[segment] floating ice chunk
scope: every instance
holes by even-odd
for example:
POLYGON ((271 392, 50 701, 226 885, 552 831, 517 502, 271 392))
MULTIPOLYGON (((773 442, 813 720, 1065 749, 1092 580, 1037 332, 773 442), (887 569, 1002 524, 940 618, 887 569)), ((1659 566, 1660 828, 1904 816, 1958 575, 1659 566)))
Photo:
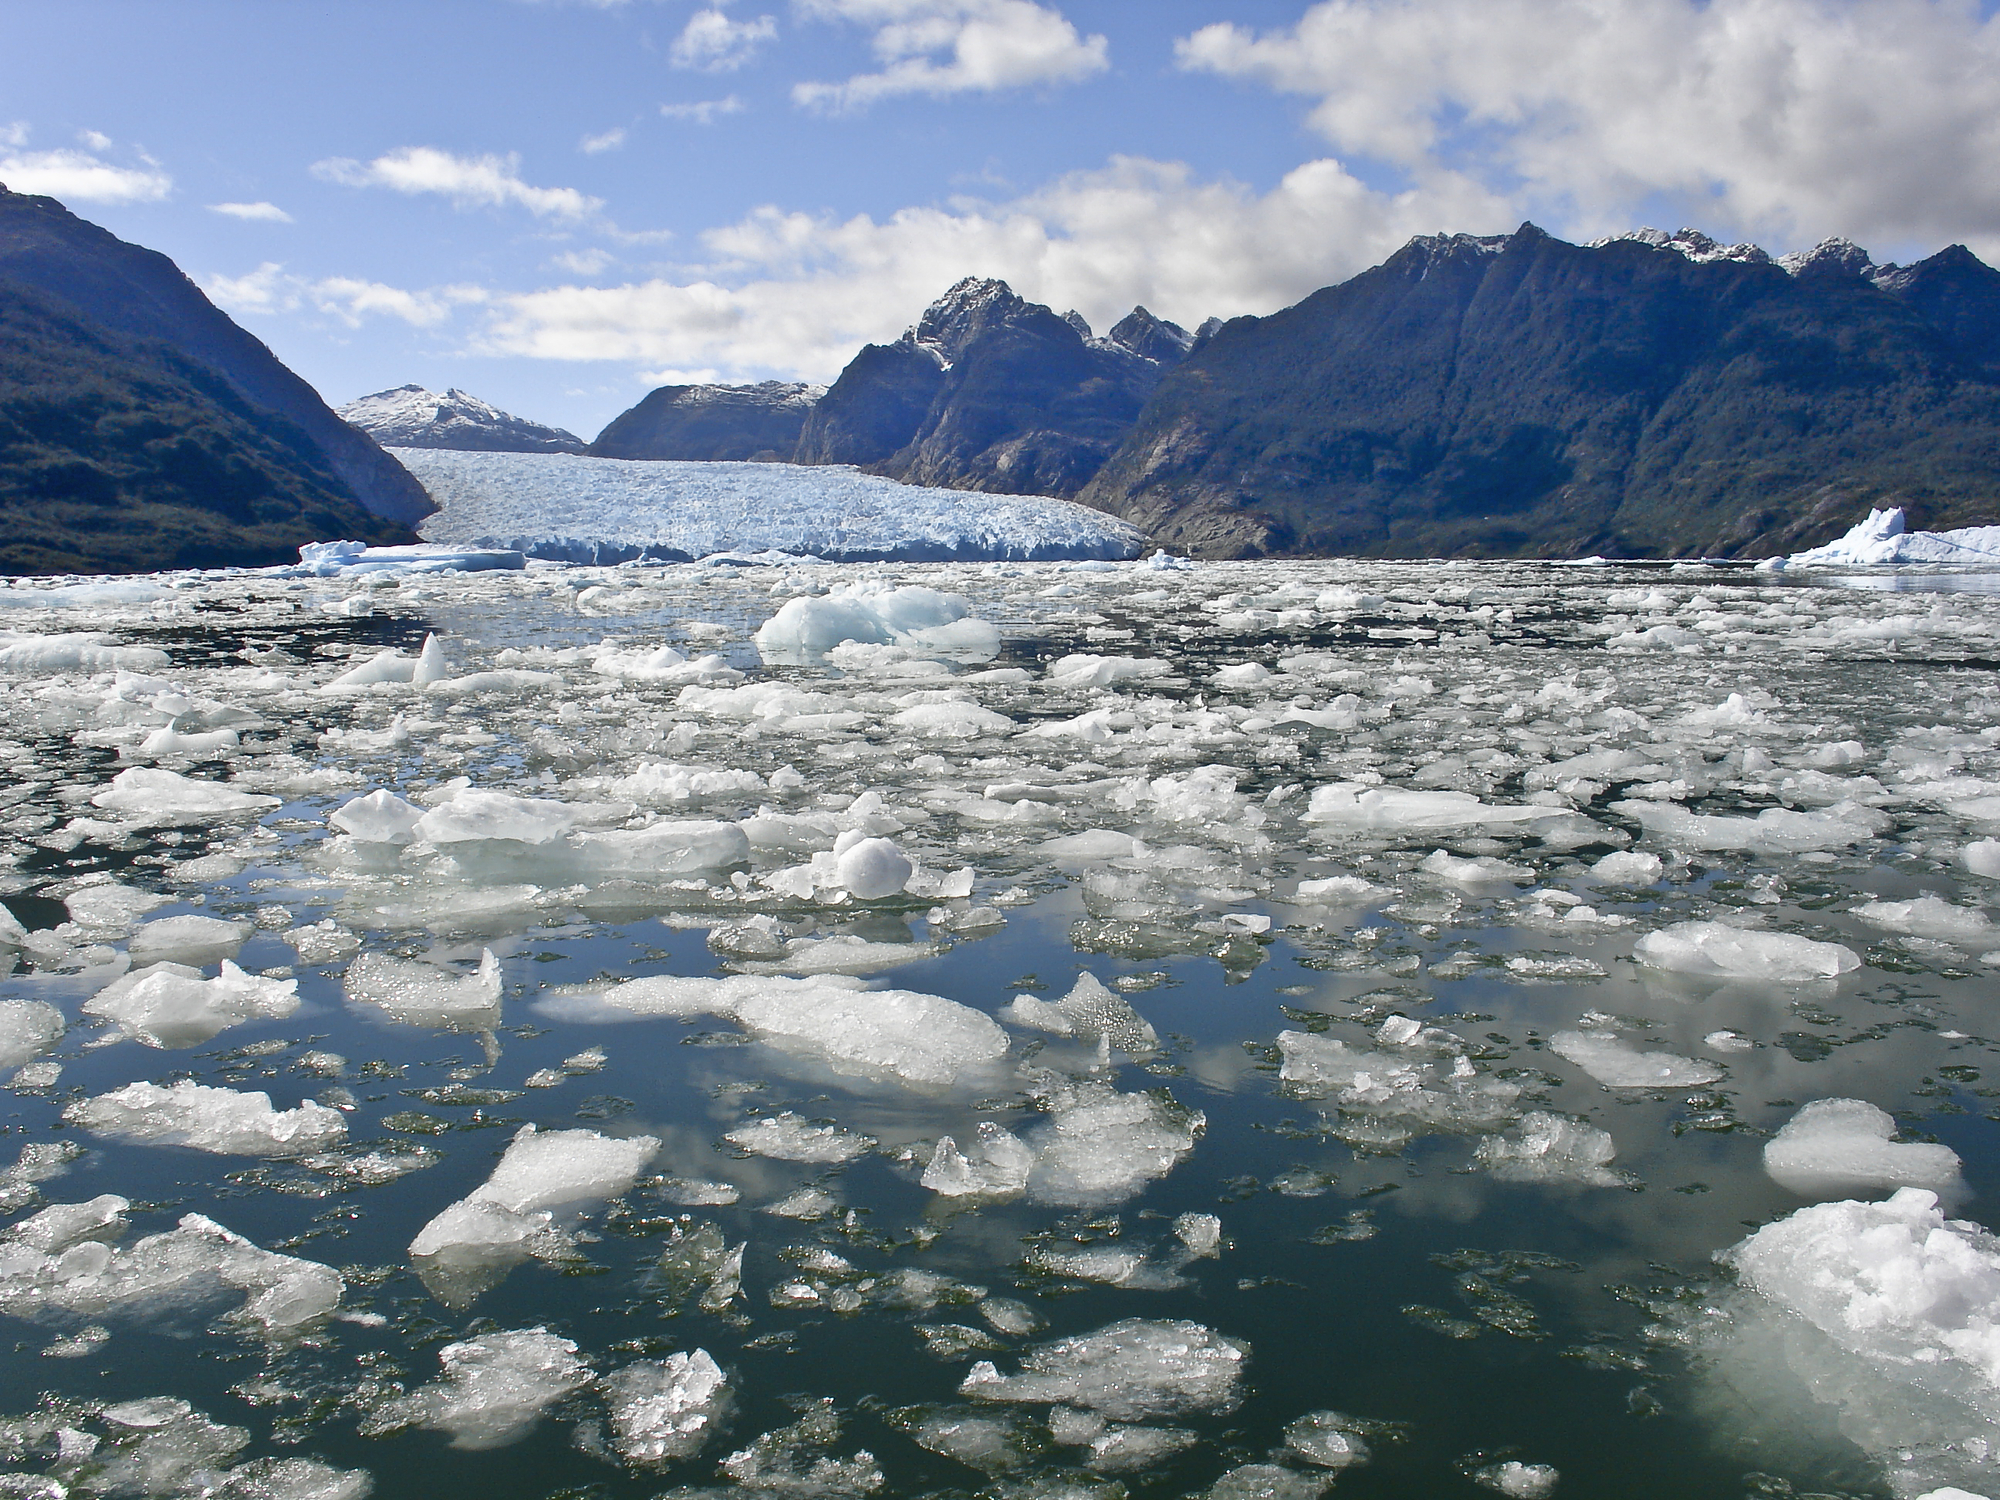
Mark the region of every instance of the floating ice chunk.
POLYGON ((1663 875, 1664 865, 1659 856, 1647 852, 1616 851, 1602 857, 1589 867, 1589 874, 1597 883, 1617 887, 1641 887, 1656 883, 1663 875))
POLYGON ((1290 1453, 1318 1467, 1339 1470, 1369 1462, 1370 1451, 1353 1418, 1334 1411, 1321 1410, 1306 1413, 1289 1424, 1285 1430, 1285 1446, 1290 1453))
POLYGON ((297 982, 250 975, 225 958, 218 977, 204 981, 196 970, 174 963, 161 963, 128 972, 92 997, 82 1009, 117 1023, 127 1035, 156 1048, 182 1048, 206 1042, 227 1028, 252 1020, 287 1018, 298 1009, 297 982))
POLYGON ((1364 905, 1394 894, 1392 890, 1358 876, 1345 875, 1300 881, 1294 894, 1300 903, 1341 907, 1364 905))
POLYGON ((1008 733, 1015 729, 1014 721, 1006 715, 970 702, 947 701, 910 706, 892 715, 888 721, 891 726, 904 732, 935 738, 969 739, 984 735, 1008 733))
POLYGON ((230 1470, 218 1488, 208 1492, 208 1500, 365 1500, 373 1493, 374 1480, 366 1470, 340 1470, 310 1459, 264 1457, 230 1470))
POLYGON ((1474 885, 1507 882, 1526 882, 1534 879, 1534 869, 1488 856, 1462 858, 1454 856, 1439 848, 1416 866, 1420 871, 1454 883, 1474 885))
POLYGON ((839 883, 859 899, 877 899, 902 892, 916 867, 895 843, 885 838, 870 838, 844 833, 835 846, 836 872, 839 883))
POLYGON ((487 1031, 499 1026, 502 980, 498 960, 490 950, 484 950, 477 974, 450 978, 451 972, 430 964, 394 959, 379 953, 362 954, 349 966, 344 980, 349 1001, 377 1006, 399 1023, 459 1031, 487 1031))
POLYGON ((1008 1044, 1005 1032, 986 1014, 939 996, 905 990, 866 991, 812 981, 764 980, 739 988, 730 1013, 761 1040, 791 1052, 823 1059, 837 1071, 869 1077, 890 1077, 911 1085, 943 1087, 988 1068, 1004 1055, 1008 1044))
POLYGON ((1130 834, 1104 829, 1090 829, 1078 833, 1050 839, 1041 845, 1037 851, 1042 858, 1056 864, 1091 863, 1132 857, 1141 846, 1130 834))
POLYGON ((1928 895, 1909 901, 1872 901, 1851 909, 1853 915, 1873 925, 1892 931, 1963 943, 1981 943, 1995 937, 1995 924, 1977 907, 1960 906, 1937 897, 1928 895))
POLYGON ((1960 851, 1961 861, 1971 873, 2000 880, 2000 840, 1980 840, 1968 843, 1960 851))
POLYGON ((1028 1141, 1036 1156, 1028 1181, 1029 1193, 1039 1201, 1070 1206, 1109 1204, 1130 1197, 1147 1182, 1166 1175, 1192 1149, 1206 1122, 1203 1114, 1187 1111, 1163 1095, 1117 1093, 1106 1087, 1085 1086, 1061 1099, 1047 1121, 1030 1132, 1028 1141))
POLYGON ((1545 1500, 1554 1495, 1560 1474, 1552 1465, 1526 1464, 1516 1460, 1509 1460, 1479 1469, 1472 1474, 1475 1482, 1514 1500, 1545 1500))
POLYGON ((527 1434, 545 1408, 594 1380, 593 1372, 578 1356, 577 1344, 540 1328, 490 1333, 446 1346, 438 1352, 444 1373, 440 1379, 377 1409, 363 1431, 377 1434, 409 1424, 448 1432, 455 1448, 477 1450, 501 1447, 527 1434))
POLYGON ((1360 783, 1334 783, 1316 788, 1301 821, 1338 833, 1398 832, 1515 825, 1553 816, 1556 810, 1538 805, 1487 804, 1469 793, 1450 791, 1415 791, 1366 786, 1360 783))
POLYGON ((635 765, 630 774, 611 781, 607 789, 616 797, 640 803, 677 805, 701 800, 759 794, 768 789, 764 778, 753 771, 729 768, 711 768, 673 763, 642 761, 635 765))
POLYGON ((83 926, 111 930, 124 930, 145 913, 171 901, 172 897, 116 883, 104 883, 80 888, 66 897, 64 903, 71 920, 83 926))
POLYGON ((0 645, 0 669, 23 675, 48 675, 61 672, 101 673, 116 670, 155 672, 170 666, 169 654, 155 648, 118 645, 115 636, 102 632, 79 632, 22 636, 7 631, 5 643, 0 645))
POLYGON ((1717 1257, 1734 1267, 1742 1283, 1813 1324, 1843 1348, 1876 1364, 1902 1366, 1945 1392, 1989 1411, 2000 1376, 2000 1241, 1975 1224, 1945 1219, 1934 1192, 1904 1186, 1881 1204, 1846 1201, 1811 1205, 1755 1232, 1717 1257))
POLYGON ((1113 1420, 1133 1421, 1198 1412, 1227 1413, 1239 1404, 1241 1368, 1249 1353, 1248 1345, 1192 1322, 1126 1319, 1088 1333, 1054 1340, 1024 1352, 1019 1374, 1002 1377, 991 1362, 976 1362, 959 1387, 960 1394, 988 1402, 1064 1403, 1096 1411, 1113 1420))
MULTIPOLYGON (((250 1294, 231 1317, 268 1334, 284 1333, 332 1313, 341 1300, 344 1285, 338 1272, 318 1263, 266 1251, 202 1215, 188 1214, 171 1231, 150 1235, 120 1250, 87 1233, 45 1255, 21 1239, 17 1250, 0 1249, 0 1311, 28 1319, 55 1311, 93 1317, 115 1310, 141 1312, 207 1299, 234 1289, 250 1294)), ((111 1233, 115 1214, 104 1221, 102 1232, 111 1233)))
POLYGON ((1024 1192, 1036 1155, 1024 1141, 995 1123, 983 1121, 976 1127, 975 1137, 962 1152, 951 1135, 941 1137, 920 1180, 922 1186, 945 1197, 1007 1198, 1024 1192))
POLYGON ((1726 1053, 1744 1052, 1754 1050, 1756 1043, 1750 1038, 1735 1030, 1721 1029, 1705 1034, 1702 1044, 1714 1051, 1726 1053))
POLYGON ((596 656, 593 667, 599 674, 631 681, 645 681, 664 685, 705 684, 731 684, 741 682, 746 674, 730 667, 721 655, 710 653, 691 660, 675 648, 663 646, 651 651, 621 652, 607 649, 596 656))
POLYGON ((117 774, 107 790, 89 799, 96 807, 128 814, 128 820, 155 824, 202 823, 252 815, 280 806, 282 798, 238 791, 218 783, 193 779, 161 768, 132 767, 117 774))
POLYGON ((647 1136, 613 1139, 585 1129, 540 1131, 531 1123, 520 1130, 485 1183, 432 1218, 410 1243, 409 1254, 433 1292, 449 1303, 462 1306, 531 1254, 559 1258, 569 1247, 560 1222, 588 1206, 628 1193, 642 1168, 658 1150, 658 1138, 647 1136))
POLYGON ((551 867, 572 872, 589 880, 631 879, 670 880, 722 869, 748 861, 751 847, 747 835, 737 824, 717 821, 665 820, 640 828, 574 833, 551 856, 551 867))
POLYGON ((110 1193, 82 1203, 53 1205, 7 1229, 5 1237, 29 1246, 45 1255, 55 1255, 75 1244, 87 1241, 111 1242, 121 1237, 128 1226, 122 1214, 131 1206, 128 1200, 110 1193))
POLYGON ((267 1093, 212 1087, 184 1080, 167 1087, 143 1081, 100 1095, 76 1101, 65 1109, 63 1119, 98 1135, 150 1144, 179 1145, 220 1154, 285 1157, 326 1149, 344 1138, 347 1125, 339 1112, 307 1099, 291 1110, 275 1110, 267 1093))
POLYGON ((133 964, 142 965, 164 962, 202 965, 233 956, 253 929, 253 923, 243 920, 232 921, 191 914, 153 920, 142 925, 132 935, 127 949, 133 964))
POLYGON ((419 836, 416 829, 427 813, 385 789, 380 789, 344 804, 327 818, 329 825, 364 843, 403 845, 412 842, 419 836))
POLYGON ((1555 1033, 1548 1039, 1548 1050, 1578 1066, 1599 1083, 1616 1088, 1678 1088, 1703 1086, 1720 1080, 1725 1074, 1720 1066, 1661 1051, 1644 1052, 1610 1033, 1567 1030, 1555 1033))
POLYGON ((1593 1186, 1622 1186, 1622 1179, 1608 1167, 1615 1156, 1615 1146, 1608 1132, 1556 1115, 1535 1110, 1522 1117, 1516 1139, 1492 1135, 1480 1141, 1475 1160, 1506 1181, 1575 1182, 1593 1186))
POLYGON ((236 730, 227 728, 204 732, 185 733, 169 724, 153 731, 140 742, 135 756, 205 756, 239 745, 239 736, 236 730))
POLYGON ((692 1456, 708 1443, 727 1413, 731 1398, 725 1375, 708 1351, 697 1349, 691 1352, 670 1354, 664 1361, 636 1361, 604 1379, 603 1388, 608 1402, 612 1445, 629 1462, 650 1466, 692 1456))
POLYGON ((986 659, 998 652, 999 632, 991 623, 971 617, 971 606, 963 597, 919 586, 885 589, 852 584, 825 596, 792 598, 752 638, 766 662, 813 661, 845 641, 934 649, 944 654, 986 659))
POLYGON ((1824 1099, 1808 1103, 1765 1145, 1763 1156, 1766 1171, 1776 1182, 1799 1195, 1820 1198, 1845 1196, 1858 1190, 1920 1187, 1943 1190, 1957 1184, 1961 1162, 1954 1150, 1941 1144, 1893 1143, 1897 1123, 1886 1112, 1861 1100, 1824 1099))
POLYGON ((467 789, 425 813, 411 826, 416 837, 437 845, 486 840, 507 840, 534 845, 547 844, 576 828, 582 811, 564 802, 467 789))
POLYGON ((1084 972, 1063 998, 1050 1004, 1026 995, 1017 996, 1000 1014, 1007 1020, 1094 1045, 1102 1038, 1131 1057, 1145 1057, 1159 1050, 1159 1038, 1153 1027, 1123 997, 1109 990, 1092 974, 1084 972))
MULTIPOLYGON (((366 661, 351 667, 320 687, 320 693, 329 693, 387 683, 407 684, 416 681, 421 659, 404 656, 399 650, 392 648, 381 651, 366 661)), ((435 636, 427 638, 425 652, 437 649, 441 658, 441 648, 435 648, 435 636)), ((438 673, 429 680, 437 680, 438 673)))
POLYGON ((1916 1500, 1986 1500, 1986 1498, 1956 1487, 1949 1486, 1929 1491, 1917 1497, 1916 1500))
POLYGON ((1305 1472, 1271 1463, 1251 1463, 1236 1466, 1223 1474, 1207 1489, 1201 1492, 1193 1500, 1320 1500, 1332 1483, 1332 1476, 1305 1472))
POLYGON ((723 1139, 751 1154, 779 1160, 816 1163, 842 1163, 867 1153, 877 1144, 873 1138, 833 1125, 816 1125, 787 1110, 778 1115, 756 1118, 726 1133, 723 1139))
POLYGON ((23 1146, 15 1162, 0 1172, 0 1213, 13 1213, 36 1199, 39 1184, 65 1174, 69 1169, 69 1164, 84 1153, 84 1148, 72 1141, 31 1142, 23 1146))
POLYGON ((1156 680, 1172 674, 1172 663, 1162 660, 1080 653, 1064 656, 1049 665, 1044 675, 1051 686, 1077 689, 1107 687, 1119 682, 1156 680))
POLYGON ((1834 978, 1860 968, 1861 958, 1844 945, 1821 942, 1787 934, 1742 929, 1715 922, 1679 923, 1642 937, 1634 946, 1634 956, 1650 966, 1696 975, 1786 983, 1799 983, 1834 978))
POLYGON ((1649 800, 1629 799, 1611 804, 1612 810, 1637 820, 1649 834, 1677 847, 1702 850, 1736 850, 1767 854, 1787 854, 1845 848, 1886 831, 1892 821, 1876 809, 1844 802, 1817 812, 1798 812, 1783 808, 1765 808, 1754 817, 1697 814, 1680 807, 1649 800))
POLYGON ((0 1072, 18 1068, 54 1048, 64 1035, 65 1025, 61 1011, 45 1002, 28 1000, 0 1000, 0 1072))

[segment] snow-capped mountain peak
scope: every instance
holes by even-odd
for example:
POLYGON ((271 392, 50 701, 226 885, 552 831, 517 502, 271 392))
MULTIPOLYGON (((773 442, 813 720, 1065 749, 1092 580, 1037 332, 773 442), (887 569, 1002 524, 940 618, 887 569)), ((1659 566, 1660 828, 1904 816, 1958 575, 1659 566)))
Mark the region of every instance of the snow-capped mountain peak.
POLYGON ((440 395, 414 383, 362 397, 337 409, 339 417, 365 431, 383 445, 481 451, 530 452, 582 452, 585 444, 572 433, 515 416, 455 387, 440 395))

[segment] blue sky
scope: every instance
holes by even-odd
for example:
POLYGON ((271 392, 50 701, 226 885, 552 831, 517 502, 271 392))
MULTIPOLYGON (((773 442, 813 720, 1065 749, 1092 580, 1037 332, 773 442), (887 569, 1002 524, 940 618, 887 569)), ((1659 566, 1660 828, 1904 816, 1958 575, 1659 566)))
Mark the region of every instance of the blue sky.
POLYGON ((1571 238, 1681 222, 1780 251, 1847 234, 1884 259, 1909 259, 1955 240, 2000 259, 2000 38, 1990 8, 1946 0, 1186 0, 569 0, 173 0, 12 0, 0 9, 10 64, 0 85, 0 182, 53 195, 124 237, 163 250, 334 403, 405 381, 454 386, 588 436, 654 384, 673 379, 830 378, 863 340, 891 338, 961 274, 989 274, 1102 327, 1139 301, 1176 320, 1269 311, 1376 262, 1413 233, 1505 231, 1527 217, 1571 238))

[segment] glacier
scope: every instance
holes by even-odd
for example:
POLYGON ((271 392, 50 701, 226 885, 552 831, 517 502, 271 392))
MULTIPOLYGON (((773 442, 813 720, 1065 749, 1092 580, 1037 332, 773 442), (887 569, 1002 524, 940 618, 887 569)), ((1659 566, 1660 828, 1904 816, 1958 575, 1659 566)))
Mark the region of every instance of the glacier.
POLYGON ((1000 495, 905 485, 843 466, 621 460, 579 456, 394 448, 389 450, 414 474, 441 508, 418 527, 427 542, 461 548, 513 551, 544 560, 594 564, 778 553, 840 561, 940 562, 944 561, 1129 559, 1138 556, 1145 536, 1135 528, 1104 513, 1053 497, 1000 495))

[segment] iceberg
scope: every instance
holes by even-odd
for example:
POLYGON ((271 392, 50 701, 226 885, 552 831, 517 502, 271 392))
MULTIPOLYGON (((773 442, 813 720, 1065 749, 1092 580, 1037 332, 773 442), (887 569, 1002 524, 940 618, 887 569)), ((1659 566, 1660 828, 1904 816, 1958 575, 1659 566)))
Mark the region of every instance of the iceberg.
POLYGON ((1869 516, 1832 543, 1759 564, 1767 570, 1804 567, 1889 566, 1920 564, 2000 567, 2000 524, 1939 532, 1909 531, 1903 508, 1871 509, 1869 516))
POLYGON ((722 555, 780 553, 842 561, 924 561, 1135 559, 1142 552, 1143 532, 1098 510, 1051 497, 987 494, 905 485, 842 466, 628 460, 553 454, 523 454, 399 448, 391 450, 441 507, 418 528, 429 543, 457 549, 503 549, 546 560, 601 564, 643 559, 686 561, 722 555))
POLYGON ((297 1156, 327 1149, 344 1138, 347 1124, 339 1112, 307 1099, 291 1110, 276 1110, 264 1091, 239 1091, 182 1081, 167 1087, 144 1081, 70 1104, 62 1118, 97 1135, 149 1144, 178 1145, 215 1153, 273 1157, 297 1156))
POLYGON ((1865 1101, 1850 1099, 1821 1099, 1805 1105, 1763 1148, 1765 1171, 1779 1184, 1804 1197, 1834 1197, 1865 1189, 1928 1188, 1941 1191, 1958 1185, 1960 1159, 1950 1147, 1939 1144, 1893 1142, 1897 1127, 1890 1115, 1865 1101))

